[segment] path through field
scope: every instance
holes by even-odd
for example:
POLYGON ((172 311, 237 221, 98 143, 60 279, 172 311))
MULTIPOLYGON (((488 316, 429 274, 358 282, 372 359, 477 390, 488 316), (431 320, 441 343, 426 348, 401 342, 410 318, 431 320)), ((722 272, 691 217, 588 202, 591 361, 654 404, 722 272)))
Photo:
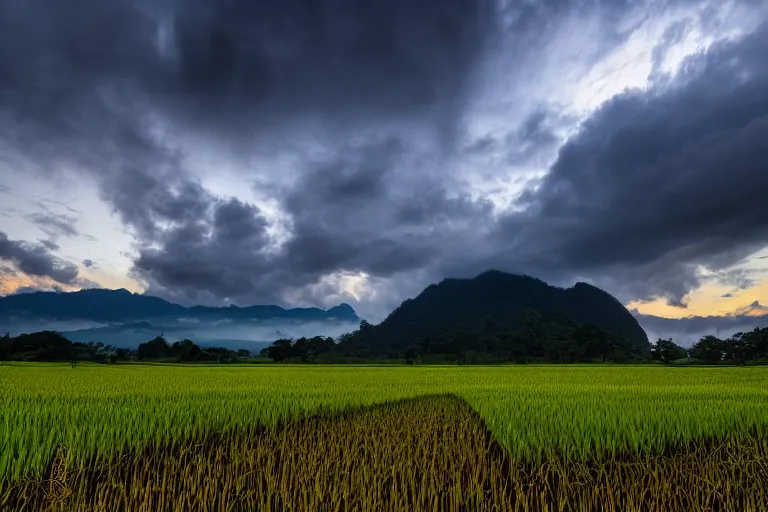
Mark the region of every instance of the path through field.
POLYGON ((768 510, 768 469, 761 464, 768 459, 767 440, 705 442, 674 452, 576 461, 552 458, 541 463, 515 463, 493 439, 480 418, 464 400, 452 395, 436 395, 392 402, 341 414, 311 418, 270 429, 254 429, 198 439, 178 440, 170 445, 130 452, 108 461, 94 457, 80 468, 68 468, 60 462, 66 453, 59 449, 42 480, 26 480, 4 491, 2 510, 59 511, 133 511, 137 512, 188 511, 449 511, 673 511, 710 510, 743 512, 768 510))

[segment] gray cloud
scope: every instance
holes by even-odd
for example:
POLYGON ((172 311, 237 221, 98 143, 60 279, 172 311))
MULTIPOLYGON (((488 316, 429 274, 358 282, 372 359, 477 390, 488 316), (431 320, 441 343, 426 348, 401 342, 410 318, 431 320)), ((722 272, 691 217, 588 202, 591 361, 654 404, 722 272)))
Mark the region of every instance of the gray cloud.
MULTIPOLYGON (((300 183, 285 192, 284 205, 291 218, 291 238, 281 245, 273 243, 268 233, 269 226, 259 207, 237 200, 216 197, 191 182, 186 182, 169 191, 148 180, 153 191, 136 211, 131 223, 142 228, 143 245, 133 274, 148 284, 150 291, 182 301, 215 301, 222 297, 279 302, 285 290, 298 289, 317 282, 322 276, 339 271, 364 272, 380 278, 392 278, 401 273, 420 270, 444 253, 450 254, 462 242, 483 231, 482 221, 488 216, 490 205, 463 197, 448 197, 445 190, 428 181, 422 183, 421 175, 402 176, 397 170, 404 157, 411 154, 402 141, 387 139, 348 149, 344 155, 316 162, 300 183), (152 206, 154 196, 162 200, 163 208, 152 206), (162 231, 154 228, 159 225, 166 225, 162 231)), ((315 300, 321 287, 314 285, 293 296, 299 300, 315 300)), ((123 193, 127 187, 117 187, 123 193)))
POLYGON ((77 220, 76 218, 63 215, 56 215, 49 213, 35 213, 27 216, 28 219, 50 236, 54 237, 60 235, 68 237, 75 237, 79 234, 75 226, 77 220))
POLYGON ((691 28, 692 24, 691 18, 685 18, 669 26, 665 31, 659 44, 654 48, 653 55, 653 67, 649 79, 654 82, 658 82, 664 79, 664 74, 662 71, 662 65, 672 46, 682 41, 691 28))
POLYGON ((689 301, 688 297, 678 298, 672 297, 667 299, 667 305, 677 308, 682 309, 687 309, 688 307, 689 301))
POLYGON ((51 240, 45 240, 39 239, 38 241, 40 245, 49 251, 53 252, 58 251, 60 250, 60 246, 58 244, 51 240))
POLYGON ((76 267, 70 263, 60 259, 51 254, 48 248, 43 245, 37 245, 19 241, 10 240, 5 233, 0 232, 0 259, 11 262, 20 271, 32 276, 47 277, 62 284, 72 285, 78 283, 78 272, 76 267))
POLYGON ((96 267, 96 263, 92 260, 88 259, 84 259, 82 263, 85 268, 94 268, 96 267))
MULTIPOLYGON (((50 240, 40 242, 44 244, 52 244, 48 248, 51 250, 58 250, 59 246, 52 241, 61 236, 72 238, 78 237, 93 242, 98 241, 98 239, 88 234, 80 232, 76 226, 79 218, 73 216, 51 212, 45 204, 40 203, 44 211, 26 215, 25 218, 30 221, 47 234, 50 240)), ((82 213, 60 204, 69 211, 76 213, 82 213)))
MULTIPOLYGON (((280 290, 267 289, 263 293, 258 285, 265 282, 272 284, 269 279, 276 273, 282 273, 278 264, 273 270, 269 265, 275 258, 263 252, 267 244, 266 223, 258 208, 235 199, 219 199, 208 196, 200 196, 194 207, 196 215, 188 221, 180 222, 153 238, 154 246, 143 246, 135 263, 135 275, 150 284, 150 290, 156 290, 204 301, 227 297, 234 298, 251 294, 273 299, 280 290)), ((193 198, 197 192, 189 190, 193 198)))
POLYGON ((766 272, 760 269, 728 269, 730 270, 720 272, 709 278, 722 286, 731 286, 738 290, 745 290, 759 284, 760 280, 760 275, 766 272))

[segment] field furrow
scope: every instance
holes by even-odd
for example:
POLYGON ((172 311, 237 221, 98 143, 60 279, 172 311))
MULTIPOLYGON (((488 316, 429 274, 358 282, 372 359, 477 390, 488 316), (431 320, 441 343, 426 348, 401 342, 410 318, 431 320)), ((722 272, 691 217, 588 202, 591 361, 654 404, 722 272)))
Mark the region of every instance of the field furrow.
POLYGON ((750 512, 768 509, 768 470, 762 462, 768 459, 768 442, 764 439, 739 438, 692 445, 684 449, 651 455, 622 454, 617 457, 572 460, 552 457, 540 463, 515 462, 486 429, 481 419, 464 400, 450 394, 397 401, 345 414, 310 418, 275 428, 236 432, 152 445, 108 461, 96 456, 78 467, 67 467, 65 450, 61 447, 50 462, 44 478, 17 483, 3 490, 3 510, 66 511, 279 511, 288 510, 403 511, 586 511, 634 511, 707 510, 750 512))

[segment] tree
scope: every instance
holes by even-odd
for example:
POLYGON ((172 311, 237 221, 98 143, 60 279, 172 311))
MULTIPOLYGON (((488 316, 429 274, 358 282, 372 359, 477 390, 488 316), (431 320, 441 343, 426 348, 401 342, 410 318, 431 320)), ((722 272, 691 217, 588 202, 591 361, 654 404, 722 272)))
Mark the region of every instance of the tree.
POLYGON ((23 334, 14 338, 7 336, 0 338, 0 359, 9 360, 44 361, 70 361, 73 353, 72 343, 57 332, 49 331, 44 331, 30 334, 23 334))
POLYGON ((659 338, 657 342, 651 346, 651 357, 655 360, 667 364, 673 361, 689 357, 688 356, 688 351, 684 348, 676 344, 671 338, 667 339, 663 339, 659 338))
POLYGON ((314 359, 314 353, 310 342, 306 337, 301 337, 293 343, 290 358, 299 362, 309 362, 314 359))
POLYGON ((359 328, 360 333, 364 335, 370 333, 374 330, 374 326, 367 321, 363 319, 360 323, 359 328))
POLYGON ((415 364, 418 359, 418 347, 412 346, 405 351, 404 356, 406 363, 407 364, 411 365, 415 364))
POLYGON ((747 333, 739 333, 733 336, 734 338, 739 337, 744 343, 747 348, 750 358, 755 360, 764 359, 768 359, 768 327, 758 327, 747 333))
POLYGON ((705 336, 691 348, 691 354, 693 358, 709 364, 717 363, 723 361, 724 355, 725 343, 720 339, 712 335, 705 336))
POLYGON ((292 341, 289 339, 279 339, 275 341, 268 347, 262 351, 269 358, 277 362, 283 362, 292 357, 292 341))
POLYGON ((170 357, 173 355, 173 351, 163 336, 161 335, 147 342, 140 344, 138 348, 137 355, 139 360, 159 358, 170 357))
POLYGON ((115 360, 128 360, 136 358, 136 351, 128 349, 122 348, 117 348, 115 351, 115 360))
POLYGON ((185 340, 174 342, 171 347, 171 348, 177 360, 181 362, 191 362, 201 360, 202 349, 189 339, 183 339, 185 340))
POLYGON ((227 348, 221 347, 207 347, 202 352, 200 356, 200 360, 210 361, 214 361, 218 363, 231 363, 235 358, 235 353, 227 348))

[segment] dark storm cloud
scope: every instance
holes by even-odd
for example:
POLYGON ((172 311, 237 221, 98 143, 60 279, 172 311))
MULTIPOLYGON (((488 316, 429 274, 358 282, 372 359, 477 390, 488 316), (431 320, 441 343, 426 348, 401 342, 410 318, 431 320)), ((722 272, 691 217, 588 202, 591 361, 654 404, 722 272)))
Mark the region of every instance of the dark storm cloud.
POLYGON ((375 0, 366 2, 317 0, 309 1, 284 1, 260 2, 234 1, 229 3, 197 1, 186 2, 169 28, 173 33, 169 51, 178 71, 174 79, 180 91, 217 109, 245 99, 253 107, 270 99, 269 109, 306 114, 313 111, 359 114, 361 109, 370 114, 388 114, 393 111, 402 112, 454 102, 493 22, 491 1, 451 0, 439 4, 426 0, 375 0))
POLYGON ((78 271, 75 266, 56 257, 50 253, 48 248, 42 245, 31 244, 19 241, 10 240, 5 233, 0 232, 0 259, 11 262, 20 271, 32 276, 47 277, 63 284, 77 284, 78 271))
POLYGON ((297 269, 315 264, 318 272, 326 272, 341 268, 354 271, 362 271, 381 277, 427 267, 454 250, 455 238, 465 243, 483 231, 483 220, 490 215, 490 204, 483 201, 474 201, 462 194, 452 195, 430 177, 431 167, 420 168, 424 163, 410 158, 416 153, 406 142, 389 139, 356 148, 349 148, 331 161, 316 165, 299 186, 292 190, 285 203, 293 219, 294 237, 288 244, 287 251, 297 269))
MULTIPOLYGON (((619 22, 638 2, 558 0, 508 3, 498 14, 491 0, 284 0, 215 2, 199 0, 73 0, 65 4, 56 0, 0 1, 0 142, 44 168, 60 166, 87 169, 94 175, 103 196, 136 237, 134 275, 155 292, 185 303, 237 298, 240 302, 279 301, 285 290, 314 284, 327 273, 343 270, 394 280, 405 289, 450 275, 471 274, 492 266, 559 279, 580 275, 604 276, 633 299, 663 293, 671 303, 684 304, 684 295, 699 284, 695 266, 726 267, 766 240, 757 191, 765 187, 764 156, 765 94, 764 35, 722 48, 692 63, 691 69, 668 89, 626 94, 603 107, 561 151, 558 161, 537 188, 522 196, 529 209, 504 216, 498 225, 489 202, 469 196, 455 180, 452 144, 479 69, 502 29, 519 46, 503 50, 528 55, 540 50, 540 38, 558 17, 583 11, 601 12, 601 55, 628 38, 634 25, 619 22), (271 185, 271 194, 285 216, 286 240, 276 242, 267 212, 252 204, 211 193, 186 167, 186 156, 172 143, 175 135, 197 134, 213 146, 232 143, 245 152, 275 144, 302 146, 304 127, 321 127, 322 157, 298 147, 299 172, 289 184, 271 185), (421 136, 440 134, 443 146, 425 148, 421 136), (729 68, 732 57, 753 74, 743 77, 729 68)), ((558 113, 540 109, 507 135, 475 142, 468 152, 502 147, 508 164, 539 164, 560 142, 558 113)), ((667 47, 680 37, 680 28, 665 35, 667 47)), ((646 5, 681 4, 684 0, 646 5)))
MULTIPOLYGON (((218 297, 248 297, 252 300, 279 301, 284 290, 317 282, 322 276, 341 270, 352 272, 362 271, 382 278, 425 267, 440 253, 453 247, 448 231, 471 228, 450 225, 457 222, 466 224, 470 218, 479 223, 489 213, 489 205, 460 197, 450 199, 440 187, 423 188, 419 176, 402 176, 398 171, 402 157, 412 154, 405 150, 405 142, 389 139, 346 149, 343 156, 315 162, 302 181, 287 192, 284 205, 291 218, 291 238, 282 244, 274 244, 268 234, 268 225, 260 208, 234 199, 219 198, 189 185, 185 194, 175 198, 187 205, 179 212, 194 211, 195 215, 175 216, 172 204, 162 216, 157 208, 150 208, 154 216, 149 225, 173 224, 162 231, 145 232, 144 238, 154 242, 142 248, 136 262, 135 275, 150 284, 150 290, 180 300, 214 300, 218 297), (403 191, 392 184, 406 179, 411 186, 403 191)), ((162 191, 157 197, 174 197, 169 191, 162 191)), ((474 231, 480 231, 482 226, 474 225, 474 231)), ((317 289, 307 291, 311 296, 317 289)), ((141 226, 141 220, 132 223, 141 226)))
POLYGON ((36 135, 61 135, 75 128, 98 137, 119 105, 140 109, 147 104, 180 122, 217 123, 216 130, 244 136, 274 128, 274 121, 332 113, 333 119, 346 120, 363 116, 412 116, 416 113, 437 114, 445 124, 458 107, 474 67, 480 59, 487 38, 495 32, 492 0, 447 0, 439 4, 426 0, 341 0, 285 0, 216 2, 193 0, 151 2, 139 0, 75 0, 64 5, 54 0, 23 2, 4 0, 0 3, 0 105, 44 124, 35 124, 36 135))
POLYGON ((499 241, 516 250, 523 264, 545 273, 564 268, 575 274, 601 275, 604 281, 612 280, 614 288, 625 289, 626 297, 649 298, 662 293, 671 304, 682 305, 687 292, 699 286, 698 264, 717 271, 728 267, 768 244, 768 212, 763 203, 768 184, 768 93, 768 62, 763 58, 768 48, 768 27, 764 27, 740 42, 721 43, 702 56, 688 60, 682 72, 672 84, 642 92, 628 92, 609 101, 582 125, 580 132, 561 148, 557 162, 537 188, 529 191, 521 197, 528 206, 524 213, 508 215, 499 225, 499 241))
MULTIPOLYGON (((151 234, 152 245, 142 247, 134 269, 136 276, 148 283, 151 290, 176 294, 199 300, 212 300, 217 298, 246 296, 250 293, 273 299, 278 295, 279 290, 266 288, 266 292, 261 292, 261 284, 275 285, 270 280, 279 269, 279 265, 270 266, 274 258, 265 252, 268 242, 266 231, 267 225, 258 208, 235 199, 221 199, 203 193, 191 186, 178 200, 190 204, 195 215, 174 221, 173 227, 151 234)), ((154 220, 166 220, 171 217, 165 216, 154 220)), ((166 214, 175 213, 172 207, 166 214)))

